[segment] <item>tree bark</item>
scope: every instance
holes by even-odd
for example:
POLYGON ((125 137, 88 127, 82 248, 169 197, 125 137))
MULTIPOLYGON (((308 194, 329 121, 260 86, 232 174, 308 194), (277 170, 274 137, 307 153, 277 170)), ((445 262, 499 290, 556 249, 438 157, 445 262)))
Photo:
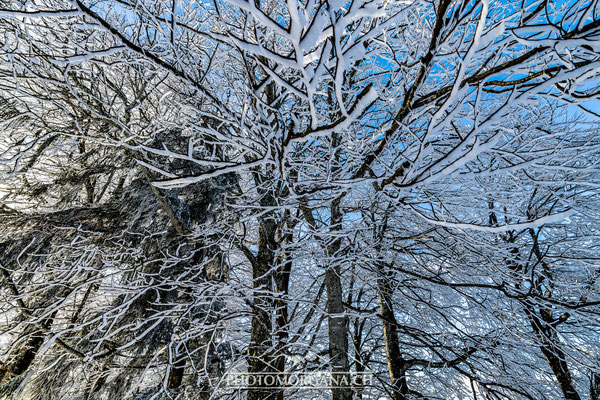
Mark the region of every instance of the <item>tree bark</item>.
POLYGON ((0 369, 0 384, 2 384, 12 376, 18 376, 26 372, 34 361, 36 356, 44 341, 44 332, 33 325, 30 329, 26 329, 24 334, 32 336, 22 344, 18 353, 14 355, 11 361, 3 365, 0 369))
POLYGON ((548 310, 542 309, 541 312, 542 316, 546 311, 546 318, 543 319, 534 314, 533 305, 526 305, 526 311, 532 327, 534 331, 541 340, 540 348, 549 365, 553 372, 561 390, 564 396, 565 400, 582 400, 574 386, 572 377, 566 361, 566 355, 562 349, 557 345, 558 341, 555 329, 546 319, 553 319, 548 310))
MULTIPOLYGON (((289 289, 289 280, 292 267, 292 262, 291 255, 286 252, 279 258, 278 263, 280 267, 277 272, 276 283, 276 290, 278 297, 275 302, 276 312, 276 333, 277 337, 276 352, 277 359, 276 364, 277 371, 282 373, 285 372, 286 351, 286 347, 288 340, 288 305, 287 298, 283 297, 288 295, 289 289)), ((288 246, 292 244, 293 240, 293 235, 289 212, 287 210, 284 214, 284 225, 288 230, 282 238, 282 242, 288 246)), ((284 400, 284 393, 282 389, 278 394, 278 400, 284 400)))
POLYGON ((167 389, 177 389, 181 386, 183 379, 185 368, 186 363, 185 362, 185 358, 180 355, 176 353, 176 359, 173 363, 167 381, 167 389))
POLYGON ((590 400, 600 400, 600 374, 596 373, 597 372, 592 372, 590 379, 590 400))
MULTIPOLYGON (((277 246, 276 237, 277 225, 271 212, 261 218, 259 228, 259 236, 258 251, 253 263, 253 286, 256 291, 254 295, 249 352, 249 373, 276 372, 275 361, 272 356, 273 350, 272 320, 273 310, 273 300, 264 294, 273 292, 272 277, 270 272, 275 260, 275 250, 277 246)), ((278 391, 271 389, 250 389, 248 395, 247 400, 269 400, 278 398, 278 391)))
MULTIPOLYGON (((540 349, 547 360, 556 378, 566 400, 582 400, 574 386, 572 377, 566 359, 566 353, 561 349, 559 339, 557 335, 556 327, 563 322, 569 317, 568 313, 563 314, 559 319, 555 321, 552 310, 539 305, 537 313, 535 304, 525 303, 526 311, 533 329, 541 340, 540 349)), ((544 271, 544 275, 550 278, 550 281, 546 283, 541 280, 536 281, 536 288, 540 293, 543 292, 542 282, 546 287, 545 292, 550 296, 553 288, 552 275, 549 265, 545 262, 544 256, 540 250, 538 238, 539 233, 530 228, 529 233, 532 239, 533 243, 532 249, 544 271)))
MULTIPOLYGON (((340 377, 348 374, 349 370, 347 326, 348 322, 343 304, 343 296, 342 285, 340 276, 341 270, 340 265, 328 267, 325 277, 327 296, 329 349, 330 360, 334 377, 340 377)), ((335 233, 341 230, 342 216, 340 208, 341 198, 338 198, 332 202, 331 211, 331 230, 335 238, 327 248, 328 258, 334 260, 341 246, 341 239, 335 233)), ((346 383, 332 381, 332 400, 351 400, 352 396, 352 390, 344 387, 346 383)))
POLYGON ((393 309, 392 300, 392 289, 385 273, 384 266, 380 264, 378 267, 380 275, 377 283, 378 295, 380 309, 383 319, 383 328, 387 359, 387 364, 393 392, 393 400, 405 400, 409 390, 406 379, 406 364, 400 351, 396 321, 393 309))
MULTIPOLYGON (((23 336, 29 336, 25 343, 20 346, 16 354, 6 363, 0 363, 0 384, 3 384, 13 376, 20 376, 28 370, 35 360, 37 354, 45 341, 46 331, 53 323, 56 311, 49 316, 38 323, 26 326, 23 332, 23 336)), ((24 314, 28 309, 23 300, 19 298, 19 293, 8 270, 4 268, 0 268, 9 291, 18 299, 17 303, 24 315, 30 318, 31 314, 24 314)), ((43 299, 41 304, 34 304, 34 307, 41 307, 47 299, 43 299)), ((54 296, 61 296, 67 289, 63 289, 62 293, 54 293, 54 296)), ((50 296, 48 293, 44 296, 50 296)))
MULTIPOLYGON (((329 268, 326 272, 327 306, 329 326, 328 325, 329 341, 329 350, 330 360, 332 367, 332 374, 339 376, 348 373, 349 369, 348 354, 348 341, 346 329, 347 323, 347 318, 344 313, 341 279, 339 275, 340 271, 339 267, 337 268, 329 268)), ((339 383, 333 382, 332 397, 333 400, 350 400, 352 396, 351 389, 342 388, 343 384, 339 383)))

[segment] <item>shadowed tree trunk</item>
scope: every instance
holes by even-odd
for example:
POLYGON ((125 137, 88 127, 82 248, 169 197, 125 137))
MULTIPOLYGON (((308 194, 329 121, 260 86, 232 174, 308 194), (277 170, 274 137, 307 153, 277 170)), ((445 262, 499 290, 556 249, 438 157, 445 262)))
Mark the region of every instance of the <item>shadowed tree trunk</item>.
MULTIPOLYGON (((253 315, 251 325, 249 353, 249 373, 256 373, 275 372, 277 368, 273 356, 273 331, 272 327, 273 301, 269 295, 273 290, 271 269, 274 265, 275 257, 277 226, 273 213, 268 213, 260 218, 259 227, 258 251, 255 257, 249 256, 251 260, 253 269, 253 288, 255 289, 253 305, 253 315)), ((248 391, 248 400, 271 400, 277 398, 278 391, 267 389, 254 389, 248 391)), ((274 200, 270 193, 266 193, 261 202, 264 207, 273 206, 274 200)), ((257 386, 265 386, 257 382, 257 386)))
POLYGON ((600 374, 594 372, 591 374, 590 381, 590 400, 600 400, 600 374))
MULTIPOLYGON (((566 400, 582 400, 573 383, 573 379, 566 361, 566 355, 562 348, 555 328, 569 317, 568 313, 563 314, 560 318, 554 320, 552 310, 526 300, 521 302, 533 331, 539 340, 539 348, 546 359, 566 400)), ((552 272, 549 265, 545 261, 539 247, 538 237, 540 230, 536 232, 530 227, 527 231, 532 239, 532 253, 537 259, 544 271, 544 275, 532 281, 533 289, 539 293, 543 293, 547 296, 551 296, 553 286, 552 279, 552 272), (543 281, 548 277, 548 282, 543 281)), ((521 286, 519 275, 525 273, 527 268, 520 262, 519 250, 513 245, 509 251, 513 258, 508 260, 508 267, 514 274, 517 280, 515 285, 518 290, 521 286)), ((493 210, 494 202, 490 200, 488 204, 490 225, 497 225, 498 220, 493 210)), ((515 243, 516 239, 513 231, 509 231, 503 238, 504 242, 511 245, 515 243)))
POLYGON ((383 265, 379 264, 378 267, 380 275, 377 284, 378 296, 380 309, 383 321, 383 329, 387 359, 387 364, 393 392, 393 400, 405 400, 408 393, 408 388, 406 380, 406 364, 400 351, 397 328, 397 322, 394 315, 392 299, 392 289, 383 265))
MULTIPOLYGON (((21 336, 27 338, 16 346, 16 352, 9 356, 8 362, 0 363, 0 385, 5 383, 12 377, 22 375, 28 370, 35 360, 37 354, 45 341, 46 332, 52 325, 56 311, 38 323, 26 326, 21 336)), ((12 279, 10 272, 1 265, 3 284, 15 298, 22 314, 26 316, 31 316, 29 309, 21 298, 18 290, 12 279)), ((65 294, 68 290, 63 288, 61 293, 56 293, 56 291, 51 291, 42 295, 42 299, 38 299, 38 304, 33 304, 33 309, 39 308, 43 309, 48 299, 53 299, 56 295, 60 296, 65 294)))
MULTIPOLYGON (((276 366, 277 372, 285 373, 285 364, 287 351, 286 347, 288 340, 289 333, 288 320, 288 300, 283 296, 287 296, 289 292, 289 284, 292 265, 291 255, 284 252, 282 256, 278 259, 279 268, 277 272, 276 280, 278 297, 275 302, 276 312, 276 332, 278 341, 276 345, 277 357, 276 366)), ((290 246, 293 242, 293 234, 292 229, 296 223, 291 221, 289 210, 284 212, 284 224, 288 231, 282 236, 282 241, 286 246, 290 246)), ((284 391, 279 391, 278 396, 278 400, 284 400, 284 391)))
MULTIPOLYGON (((556 332, 556 328, 551 325, 546 319, 551 318, 551 314, 547 312, 547 317, 543 319, 539 318, 532 310, 533 306, 530 305, 525 311, 528 316, 533 330, 539 336, 541 343, 540 348, 549 365, 553 372, 563 394, 566 400, 582 400, 574 386, 573 379, 566 361, 567 356, 561 348, 557 345, 558 339, 556 332)), ((540 312, 544 315, 545 309, 540 312)))
MULTIPOLYGON (((347 328, 348 322, 343 304, 343 295, 341 279, 341 265, 329 266, 326 271, 325 278, 327 294, 328 329, 330 362, 332 366, 332 372, 334 376, 341 377, 349 373, 348 344, 347 328)), ((340 207, 341 198, 337 198, 332 202, 331 209, 331 229, 332 233, 341 231, 342 215, 340 207)), ((348 383, 333 381, 332 400, 351 400, 352 396, 352 389, 343 387, 348 383)), ((333 259, 337 255, 341 245, 341 239, 338 235, 334 238, 327 248, 328 258, 333 259)))
MULTIPOLYGON (((526 303, 526 312, 528 316, 533 330, 537 334, 541 341, 540 348, 551 368, 566 400, 582 400, 574 386, 572 375, 567 364, 567 356, 561 347, 556 329, 558 325, 564 322, 569 318, 569 314, 565 313, 555 320, 553 314, 552 310, 542 306, 526 303), (536 314, 536 308, 540 309, 536 314)), ((550 267, 546 262, 540 249, 538 240, 539 230, 536 233, 531 227, 528 231, 532 240, 532 250, 544 270, 544 275, 535 281, 536 289, 541 293, 546 292, 546 295, 551 296, 553 287, 552 274, 550 267), (550 279, 546 283, 544 276, 550 279)))
POLYGON ((3 384, 14 376, 19 376, 26 372, 35 360, 36 355, 44 342, 44 332, 39 328, 35 326, 30 326, 24 331, 23 336, 30 336, 22 344, 18 345, 18 351, 11 358, 8 362, 2 364, 0 368, 0 384, 3 384))

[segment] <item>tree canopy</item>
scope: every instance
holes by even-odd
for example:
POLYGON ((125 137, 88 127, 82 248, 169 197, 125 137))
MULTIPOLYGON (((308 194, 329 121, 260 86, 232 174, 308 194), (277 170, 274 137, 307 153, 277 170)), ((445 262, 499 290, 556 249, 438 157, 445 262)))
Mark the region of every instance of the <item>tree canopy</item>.
POLYGON ((411 400, 458 399, 600 399, 600 124, 600 3, 596 0, 351 0, 0 0, 0 398, 13 399, 376 399, 411 400), (264 386, 237 390, 227 386, 227 375, 241 371, 256 374, 319 371, 373 374, 372 385, 309 390, 264 386))

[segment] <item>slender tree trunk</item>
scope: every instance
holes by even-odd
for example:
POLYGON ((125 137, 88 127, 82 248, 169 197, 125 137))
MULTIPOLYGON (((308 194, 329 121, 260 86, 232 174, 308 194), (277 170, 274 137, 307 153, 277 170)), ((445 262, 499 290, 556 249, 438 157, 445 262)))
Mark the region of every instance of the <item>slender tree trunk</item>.
MULTIPOLYGON (((532 328, 541 340, 540 348, 548 362, 556 378, 566 400, 582 400, 575 388, 572 377, 566 359, 566 353, 562 350, 556 330, 556 326, 565 321, 569 316, 568 312, 555 321, 551 310, 540 305, 536 307, 534 304, 525 303, 525 305, 532 328)), ((553 287, 552 276, 552 272, 545 261, 539 245, 538 238, 539 233, 530 228, 529 233, 533 242, 533 251, 542 267, 544 271, 544 275, 550 278, 550 282, 544 283, 546 292, 551 295, 553 287)), ((540 293, 544 291, 542 285, 543 281, 539 279, 536 283, 536 288, 540 293)))
MULTIPOLYGON (((363 339, 364 327, 367 319, 362 318, 355 318, 353 322, 354 327, 353 338, 353 347, 355 350, 355 369, 358 376, 364 377, 363 373, 365 372, 365 366, 369 364, 369 355, 367 354, 363 357, 362 347, 364 342, 363 339)), ((363 391, 364 387, 353 388, 354 392, 354 400, 363 400, 363 391)), ((360 289, 356 301, 357 306, 360 306, 363 293, 363 289, 360 289)), ((352 300, 351 296, 348 296, 347 304, 352 304, 352 300)))
POLYGON ((30 329, 26 329, 24 335, 31 335, 19 348, 19 351, 14 355, 10 361, 4 364, 0 370, 0 384, 5 383, 5 379, 8 380, 12 376, 18 376, 26 372, 34 361, 36 355, 44 342, 44 332, 35 326, 30 327, 30 329))
POLYGON ((597 372, 592 372, 590 379, 590 400, 600 400, 600 374, 596 373, 597 372))
MULTIPOLYGON (((4 384, 12 376, 17 376, 21 375, 27 371, 33 363, 38 352, 45 341, 46 331, 53 323, 56 311, 38 324, 33 324, 24 328, 23 336, 28 336, 28 337, 13 356, 6 363, 0 363, 0 384, 4 384)), ((4 268, 0 268, 9 291, 15 296, 19 298, 20 294, 8 270, 4 268)), ((17 303, 21 309, 24 316, 31 317, 31 314, 25 314, 26 306, 23 300, 19 299, 17 303)), ((41 304, 34 304, 32 308, 43 308, 43 302, 48 299, 44 299, 41 304)), ((53 296, 62 296, 68 289, 64 289, 53 296)))
MULTIPOLYGON (((289 333, 288 326, 288 306, 287 299, 283 296, 287 296, 289 291, 289 280, 292 267, 291 255, 284 253, 277 264, 281 265, 278 271, 276 280, 278 297, 275 302, 276 310, 276 321, 277 347, 276 352, 277 356, 276 367, 277 371, 282 373, 285 372, 286 348, 289 333)), ((289 214, 287 210, 284 215, 285 224, 288 229, 281 241, 289 246, 293 241, 293 234, 289 225, 290 221, 289 214)), ((284 400, 284 391, 279 391, 278 396, 278 400, 284 400)))
MULTIPOLYGON (((329 354, 332 367, 332 372, 334 377, 344 377, 348 378, 349 367, 347 326, 348 322, 343 304, 343 294, 340 274, 342 269, 337 265, 328 268, 325 277, 327 296, 328 326, 329 344, 329 354)), ((327 249, 329 259, 335 259, 341 245, 341 239, 335 233, 341 230, 342 216, 340 208, 341 197, 332 202, 331 211, 331 231, 336 236, 327 249)), ((333 380, 332 400, 351 400, 352 396, 352 389, 343 387, 348 385, 346 382, 333 380)))
POLYGON ((104 363, 100 368, 100 370, 97 374, 93 375, 88 383, 84 389, 83 400, 88 400, 92 399, 95 393, 99 392, 106 382, 107 377, 109 373, 108 363, 104 363))
MULTIPOLYGON (((573 382, 566 360, 566 355, 560 347, 553 321, 552 312, 542 306, 525 301, 522 304, 533 331, 540 340, 540 350, 548 362, 553 373, 566 400, 582 400, 575 388, 573 382)), ((517 283, 514 285, 520 290, 519 275, 523 273, 524 266, 519 262, 519 249, 513 245, 510 251, 512 257, 508 261, 508 267, 514 274, 517 283)), ((539 247, 538 236, 533 229, 529 229, 529 233, 532 239, 532 250, 539 262, 542 266, 546 275, 551 278, 551 272, 544 260, 539 247)), ((497 225, 497 219, 493 209, 494 204, 492 200, 489 201, 490 215, 489 220, 491 225, 497 225)), ((502 238, 506 243, 511 244, 515 243, 513 232, 509 231, 507 236, 502 238)), ((535 289, 540 292, 543 292, 542 281, 535 281, 535 289)), ((545 290, 551 293, 552 286, 552 282, 549 281, 545 290)))
MULTIPOLYGON (((278 247, 277 235, 281 230, 282 220, 277 220, 275 212, 268 212, 259 218, 259 228, 258 251, 252 262, 254 297, 249 350, 249 372, 253 373, 276 372, 278 369, 277 360, 273 353, 276 347, 273 335, 272 317, 279 318, 275 310, 275 304, 269 294, 273 292, 273 278, 278 278, 270 271, 275 265, 275 254, 278 247)), ((254 181, 261 197, 259 202, 262 208, 269 210, 277 205, 274 189, 262 189, 266 183, 275 179, 272 171, 268 169, 263 171, 257 168, 254 181)), ((269 389, 249 390, 247 400, 276 400, 280 395, 281 390, 269 389)), ((266 86, 264 94, 266 103, 275 109, 279 107, 276 103, 278 97, 275 83, 271 82, 266 86)), ((274 130, 278 119, 269 111, 269 115, 274 118, 270 123, 274 130)), ((268 61, 261 57, 267 66, 268 61)), ((263 382, 260 386, 265 386, 263 382)), ((250 76, 254 76, 251 72, 250 76)))
MULTIPOLYGON (((259 229, 259 248, 253 264, 253 286, 256 291, 254 296, 249 353, 249 373, 276 372, 275 361, 272 356, 273 350, 273 332, 272 328, 273 302, 265 293, 273 292, 271 268, 274 264, 275 258, 275 250, 277 246, 276 237, 277 226, 272 214, 268 213, 261 218, 259 229)), ((269 400, 278 398, 278 391, 270 389, 253 389, 248 391, 248 400, 269 400)), ((257 382, 258 387, 264 385, 257 382)))
POLYGON ((167 381, 167 389, 176 389, 180 387, 182 383, 185 370, 185 357, 184 357, 176 352, 175 359, 171 368, 167 381))
POLYGON ((561 389, 566 400, 581 400, 581 399, 573 384, 572 378, 566 362, 564 358, 565 356, 564 352, 555 346, 541 346, 541 350, 548 361, 552 369, 561 389))
POLYGON ((387 278, 383 265, 379 265, 378 269, 380 274, 377 284, 378 294, 380 309, 383 319, 383 328, 387 359, 388 371, 392 385, 393 395, 393 400, 405 400, 408 393, 408 387, 406 379, 406 367, 405 362, 400 351, 396 321, 393 309, 392 300, 392 289, 387 278))
MULTIPOLYGON (((340 267, 337 268, 329 268, 326 272, 327 306, 329 326, 328 325, 329 341, 329 350, 330 360, 334 377, 339 377, 349 372, 348 352, 347 323, 347 318, 344 313, 342 293, 342 288, 340 276, 340 267)), ((351 389, 341 388, 347 384, 333 382, 332 397, 333 400, 350 400, 352 396, 351 389)))
POLYGON ((541 313, 547 312, 547 318, 542 319, 536 315, 532 305, 526 305, 526 312, 530 321, 531 326, 541 341, 540 348, 554 374, 562 392, 565 400, 582 400, 574 386, 572 377, 566 361, 566 355, 563 350, 559 347, 557 338, 555 328, 548 323, 550 322, 543 319, 552 319, 551 314, 546 310, 542 309, 541 313))

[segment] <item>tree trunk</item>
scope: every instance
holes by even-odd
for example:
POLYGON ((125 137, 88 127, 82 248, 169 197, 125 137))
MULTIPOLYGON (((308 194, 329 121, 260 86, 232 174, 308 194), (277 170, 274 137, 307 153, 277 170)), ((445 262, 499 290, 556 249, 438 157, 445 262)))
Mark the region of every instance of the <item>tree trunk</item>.
POLYGON ((553 316, 545 308, 539 312, 547 317, 543 319, 534 314, 534 305, 526 304, 525 309, 531 325, 534 331, 541 340, 540 349, 547 360, 552 370, 564 396, 565 400, 581 400, 579 395, 574 386, 572 376, 570 373, 566 359, 566 355, 562 349, 557 345, 558 341, 555 329, 546 319, 551 320, 553 316))
POLYGON ((592 372, 590 379, 590 400, 600 400, 600 374, 596 373, 597 372, 592 372))
POLYGON ((541 350, 548 361, 551 368, 557 380, 566 400, 581 400, 573 384, 571 375, 564 357, 566 356, 560 349, 555 346, 542 346, 541 350))
MULTIPOLYGON (((277 357, 276 366, 277 371, 282 373, 285 372, 286 346, 288 339, 288 306, 287 299, 283 296, 287 296, 289 291, 289 281, 292 265, 291 255, 285 253, 278 261, 278 265, 281 265, 278 271, 276 280, 278 297, 275 302, 276 312, 276 332, 277 336, 276 353, 277 357)), ((293 242, 293 235, 289 226, 290 219, 289 216, 289 210, 285 212, 284 217, 288 231, 281 240, 288 246, 293 242)), ((282 389, 278 395, 278 400, 283 400, 284 393, 282 389)))
POLYGON ((387 359, 388 370, 392 386, 393 394, 393 400, 405 400, 408 393, 408 386, 406 380, 406 369, 405 362, 400 351, 396 321, 393 309, 392 300, 392 289, 385 273, 383 264, 378 266, 380 275, 377 283, 378 295, 380 309, 383 319, 383 328, 387 359))
POLYGON ((176 389, 180 387, 182 383, 185 369, 185 357, 184 357, 176 352, 174 361, 170 371, 167 381, 167 389, 176 389))
MULTIPOLYGON (((330 361, 332 365, 332 373, 338 377, 348 373, 349 369, 348 355, 347 318, 344 313, 341 280, 339 274, 341 269, 337 268, 331 268, 326 271, 327 306, 329 326, 328 325, 329 341, 329 349, 330 361)), ((352 396, 352 389, 342 388, 342 386, 347 386, 345 383, 333 381, 332 400, 350 400, 352 396)))
POLYGON ((25 343, 21 345, 19 350, 8 363, 4 364, 0 370, 0 384, 2 384, 12 376, 19 376, 26 372, 34 361, 37 353, 44 342, 44 332, 40 329, 32 325, 31 329, 26 329, 24 335, 30 335, 31 337, 25 341, 25 343))
MULTIPOLYGON (((561 349, 559 339, 557 336, 556 327, 570 316, 567 312, 556 321, 554 320, 552 310, 539 305, 532 304, 528 302, 524 305, 533 330, 541 340, 540 349, 547 360, 559 384, 561 390, 566 400, 581 400, 579 395, 574 386, 572 377, 566 359, 566 353, 561 349)), ((552 275, 548 265, 545 261, 539 245, 538 238, 539 233, 531 228, 528 230, 533 242, 532 249, 544 271, 544 275, 550 279, 545 285, 545 290, 542 286, 543 280, 536 281, 536 289, 541 293, 546 291, 548 296, 551 296, 553 286, 552 275)))
MULTIPOLYGON (((27 326, 24 329, 23 336, 29 336, 17 351, 17 354, 13 355, 9 361, 5 363, 0 363, 0 385, 4 383, 13 376, 17 376, 21 375, 27 371, 33 363, 38 352, 44 342, 46 334, 46 330, 52 325, 56 312, 55 312, 38 323, 27 326)), ((24 317, 32 317, 22 299, 20 299, 20 294, 9 272, 6 268, 0 268, 6 284, 11 294, 18 298, 17 303, 21 309, 21 312, 24 317)), ((44 295, 49 297, 44 300, 43 296, 41 304, 34 304, 32 308, 43 308, 47 299, 63 295, 67 289, 63 289, 61 292, 47 293, 44 295)))
MULTIPOLYGON (((276 372, 275 361, 272 356, 273 350, 272 320, 273 310, 273 300, 263 293, 272 293, 272 276, 269 272, 275 261, 274 252, 276 248, 276 223, 273 216, 270 212, 261 219, 259 229, 259 248, 253 264, 253 286, 256 291, 254 296, 249 353, 249 373, 276 372)), ((271 389, 250 389, 248 395, 247 400, 269 400, 278 398, 278 391, 271 389)), ((265 386, 257 382, 256 386, 265 386)))
MULTIPOLYGON (((349 371, 347 326, 348 322, 343 304, 343 300, 342 285, 340 276, 341 270, 340 265, 329 267, 326 272, 325 278, 327 294, 328 327, 329 341, 329 354, 332 367, 332 373, 334 377, 347 377, 349 371)), ((335 259, 340 248, 341 244, 341 239, 335 233, 341 230, 342 216, 340 208, 341 197, 332 202, 331 211, 331 215, 332 221, 331 230, 335 238, 327 248, 328 256, 331 259, 335 259)), ((343 387, 348 385, 346 382, 333 380, 332 385, 332 400, 351 400, 352 396, 352 389, 343 387)))

